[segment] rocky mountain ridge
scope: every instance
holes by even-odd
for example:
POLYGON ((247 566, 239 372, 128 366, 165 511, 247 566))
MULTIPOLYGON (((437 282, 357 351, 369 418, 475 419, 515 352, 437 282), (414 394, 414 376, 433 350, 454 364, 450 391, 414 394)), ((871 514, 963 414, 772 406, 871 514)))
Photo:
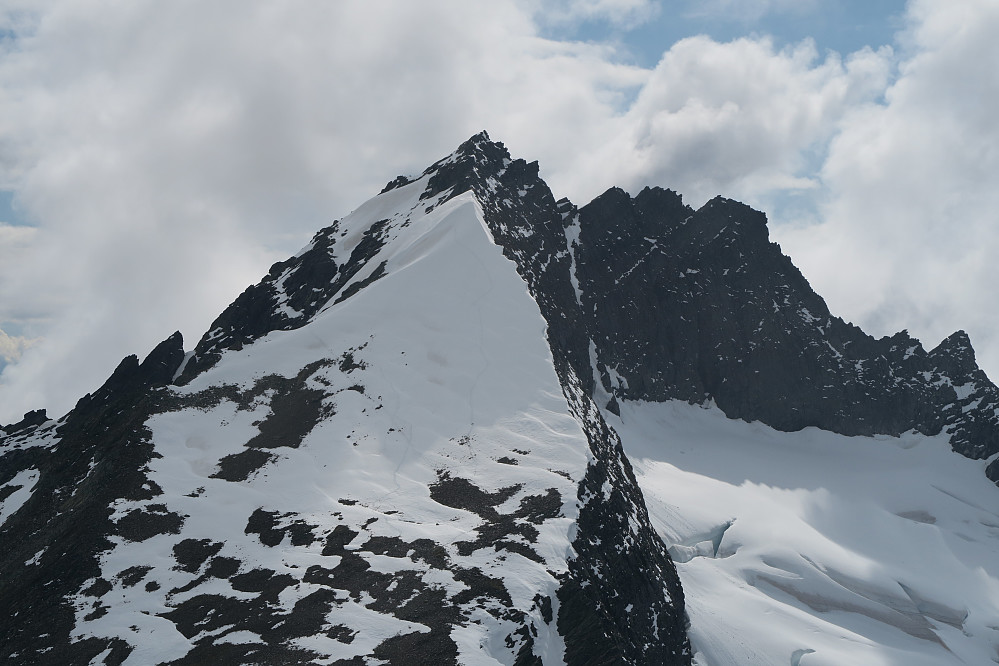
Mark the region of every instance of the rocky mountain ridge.
POLYGON ((811 426, 846 435, 900 434, 912 430, 925 434, 949 433, 954 451, 979 460, 999 453, 999 391, 977 365, 968 335, 959 330, 929 352, 905 331, 878 340, 834 315, 775 243, 769 242, 765 216, 740 203, 717 197, 695 212, 668 190, 646 188, 633 199, 621 190, 608 191, 578 211, 577 265, 587 323, 603 366, 602 380, 606 390, 618 399, 659 401, 677 399, 697 403, 712 399, 729 417, 761 422, 787 432, 811 426))
POLYGON ((582 208, 554 197, 535 164, 516 159, 482 132, 416 177, 398 177, 361 209, 317 233, 308 246, 238 296, 189 353, 176 333, 141 361, 128 356, 101 388, 57 421, 35 411, 0 434, 0 540, 14 544, 0 564, 4 657, 12 663, 368 663, 472 663, 479 655, 510 664, 690 663, 682 590, 663 541, 653 527, 620 439, 601 414, 625 401, 713 401, 731 418, 758 420, 787 432, 810 426, 845 434, 946 433, 955 452, 980 460, 999 452, 999 392, 975 363, 970 341, 959 331, 929 352, 905 333, 877 340, 834 316, 767 234, 765 215, 720 197, 694 211, 672 191, 649 187, 634 197, 613 188, 582 208))

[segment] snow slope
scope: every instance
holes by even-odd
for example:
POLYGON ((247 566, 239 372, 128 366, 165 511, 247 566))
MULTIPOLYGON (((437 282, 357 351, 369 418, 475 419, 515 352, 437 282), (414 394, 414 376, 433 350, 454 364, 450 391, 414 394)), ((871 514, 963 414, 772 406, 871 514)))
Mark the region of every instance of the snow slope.
MULTIPOLYGON (((187 624, 168 614, 172 608, 185 610, 201 596, 245 601, 258 596, 233 580, 260 569, 289 581, 271 602, 275 614, 287 614, 313 594, 335 590, 317 635, 296 639, 301 648, 324 655, 319 664, 371 654, 384 641, 409 634, 431 632, 431 627, 381 609, 365 591, 323 583, 317 572, 334 570, 348 555, 331 555, 331 535, 342 535, 342 550, 361 557, 360 567, 398 576, 393 584, 439 591, 441 603, 457 603, 465 615, 451 634, 463 664, 511 664, 522 642, 508 639, 526 612, 535 631, 533 651, 548 664, 562 663, 563 644, 535 600, 554 596, 569 556, 577 487, 588 462, 588 442, 567 407, 544 335, 545 323, 512 264, 492 242, 474 198, 462 194, 431 210, 417 199, 425 184, 420 181, 380 196, 340 223, 355 235, 394 211, 404 211, 390 222, 392 238, 371 266, 386 262, 386 275, 364 287, 363 294, 331 305, 306 326, 290 331, 275 331, 238 351, 227 352, 216 366, 175 391, 182 404, 202 396, 203 403, 156 415, 147 423, 158 455, 150 464, 149 481, 164 491, 150 500, 118 502, 115 519, 140 511, 182 515, 183 528, 138 541, 114 537, 115 547, 102 556, 102 578, 113 583, 110 607, 94 618, 90 596, 79 594, 76 637, 119 637, 136 646, 125 663, 129 666, 177 660, 204 643, 265 645, 251 618, 217 623, 209 616, 187 624), (282 381, 260 381, 274 375, 304 383, 320 403, 321 419, 300 439, 256 448, 269 456, 264 464, 246 474, 232 464, 276 412, 282 381), (476 572, 502 586, 506 602, 477 595, 461 604, 453 600, 469 589, 460 572, 476 572), (508 516, 514 533, 488 538, 480 534, 486 515, 508 516), (444 546, 450 566, 436 566, 418 551, 426 539, 444 546), (182 543, 211 549, 211 558, 178 567, 182 543), (491 498, 492 507, 463 506, 459 490, 491 498), (206 400, 218 387, 230 387, 226 398, 206 400), (134 580, 137 561, 151 567, 134 580), (409 544, 397 550, 372 547, 384 544, 409 544), (222 578, 213 568, 235 568, 222 578)), ((345 234, 342 252, 350 252, 353 237, 345 234)))
POLYGON ((654 529, 620 443, 589 396, 592 380, 584 368, 586 337, 570 281, 562 211, 533 163, 517 160, 482 132, 415 178, 400 177, 349 216, 319 231, 297 255, 275 265, 222 312, 191 352, 175 332, 145 357, 126 356, 105 383, 57 421, 39 410, 0 430, 0 542, 0 612, 0 659, 13 663, 193 666, 206 663, 421 664, 690 664, 682 591, 667 549, 654 529))
POLYGON ((696 664, 704 666, 789 664, 793 666, 986 664, 999 662, 999 489, 983 475, 984 462, 970 460, 951 452, 946 436, 846 437, 811 428, 788 434, 760 424, 727 419, 717 408, 677 403, 622 402, 620 418, 605 413, 608 422, 619 432, 642 487, 653 522, 671 548, 685 591, 696 664))

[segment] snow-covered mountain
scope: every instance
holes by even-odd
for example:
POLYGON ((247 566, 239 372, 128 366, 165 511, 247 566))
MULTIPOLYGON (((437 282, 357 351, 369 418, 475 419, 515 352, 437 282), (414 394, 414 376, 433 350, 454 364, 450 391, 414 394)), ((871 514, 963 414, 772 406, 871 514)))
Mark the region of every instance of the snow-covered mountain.
POLYGON ((102 387, 57 421, 35 411, 0 434, 0 658, 14 664, 365 664, 708 664, 979 663, 999 656, 999 488, 988 479, 999 479, 999 391, 977 367, 968 337, 959 331, 929 353, 905 333, 877 341, 834 316, 768 236, 763 214, 719 197, 695 212, 670 190, 646 189, 634 198, 614 188, 582 208, 554 197, 533 164, 514 159, 483 132, 416 177, 401 177, 237 297, 190 352, 175 333, 141 361, 128 356, 102 387))

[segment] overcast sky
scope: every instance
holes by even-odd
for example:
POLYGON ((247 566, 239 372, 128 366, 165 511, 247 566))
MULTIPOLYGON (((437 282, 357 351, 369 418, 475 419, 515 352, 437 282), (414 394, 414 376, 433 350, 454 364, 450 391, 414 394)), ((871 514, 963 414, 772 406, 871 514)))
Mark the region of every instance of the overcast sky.
POLYGON ((999 39, 999 4, 993 0, 667 0, 554 0, 299 2, 100 0, 61 2, 5 0, 0 4, 0 365, 0 424, 41 406, 58 416, 101 383, 125 354, 143 355, 178 328, 190 349, 216 316, 239 292, 308 241, 314 231, 349 212, 398 174, 418 172, 482 128, 527 160, 536 160, 554 192, 581 204, 614 184, 634 192, 646 185, 670 186, 696 207, 718 193, 767 211, 772 234, 836 313, 879 336, 906 328, 929 348, 959 327, 969 331, 984 369, 999 378, 999 309, 993 292, 999 281, 999 39))

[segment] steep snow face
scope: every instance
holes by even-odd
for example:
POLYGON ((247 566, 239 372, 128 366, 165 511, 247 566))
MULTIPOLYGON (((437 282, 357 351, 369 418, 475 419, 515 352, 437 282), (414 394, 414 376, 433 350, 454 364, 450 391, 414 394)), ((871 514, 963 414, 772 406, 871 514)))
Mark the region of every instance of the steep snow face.
POLYGON ((620 434, 643 490, 653 522, 671 548, 686 595, 695 663, 703 666, 793 664, 808 666, 855 664, 927 665, 994 663, 999 640, 999 490, 982 474, 984 463, 953 454, 945 436, 846 437, 811 428, 795 433, 779 432, 761 424, 729 420, 719 410, 680 403, 622 402, 620 418, 604 415, 620 434))
POLYGON ((147 421, 155 451, 147 476, 155 497, 116 503, 114 520, 144 525, 153 517, 174 516, 171 527, 112 537, 113 548, 102 555, 100 577, 84 585, 78 595, 75 638, 118 638, 132 646, 126 665, 209 659, 268 659, 268 645, 281 644, 312 664, 367 657, 425 663, 506 664, 535 655, 547 664, 563 664, 565 649, 556 631, 558 577, 566 571, 577 510, 575 492, 588 464, 588 441, 569 411, 544 336, 546 323, 513 266, 492 241, 474 197, 465 193, 433 208, 418 198, 425 184, 418 181, 381 195, 339 223, 338 252, 349 254, 374 224, 388 240, 354 278, 363 294, 326 305, 302 328, 273 331, 236 351, 226 351, 212 368, 172 391, 176 407, 147 421), (383 277, 366 280, 379 264, 383 277))

